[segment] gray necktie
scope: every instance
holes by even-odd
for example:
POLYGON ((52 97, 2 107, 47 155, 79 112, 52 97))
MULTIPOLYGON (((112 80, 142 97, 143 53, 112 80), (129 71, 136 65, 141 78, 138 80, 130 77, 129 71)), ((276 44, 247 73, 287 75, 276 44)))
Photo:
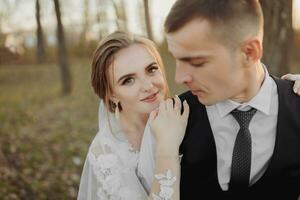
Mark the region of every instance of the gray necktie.
POLYGON ((248 111, 240 111, 236 109, 231 112, 233 116, 239 124, 240 128, 235 141, 233 152, 231 168, 231 175, 229 187, 229 190, 233 191, 234 190, 242 190, 248 188, 249 184, 251 165, 251 135, 249 129, 249 125, 251 120, 256 112, 256 109, 253 108, 248 111))

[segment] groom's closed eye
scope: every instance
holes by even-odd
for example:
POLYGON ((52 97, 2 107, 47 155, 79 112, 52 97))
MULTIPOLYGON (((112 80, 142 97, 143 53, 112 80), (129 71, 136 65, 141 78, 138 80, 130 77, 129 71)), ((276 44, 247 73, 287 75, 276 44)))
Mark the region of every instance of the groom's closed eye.
POLYGON ((208 62, 190 62, 190 66, 191 65, 195 67, 202 67, 208 62))
POLYGON ((208 62, 206 58, 200 57, 196 57, 198 58, 191 58, 189 62, 189 64, 195 67, 202 67, 208 62))
POLYGON ((182 58, 178 59, 189 64, 194 67, 202 67, 208 62, 206 58, 202 57, 188 57, 184 58, 182 58))

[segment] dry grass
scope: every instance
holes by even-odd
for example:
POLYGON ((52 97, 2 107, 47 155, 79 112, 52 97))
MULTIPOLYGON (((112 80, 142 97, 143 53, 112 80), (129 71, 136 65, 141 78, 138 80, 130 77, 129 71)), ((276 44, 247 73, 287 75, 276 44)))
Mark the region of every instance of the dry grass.
POLYGON ((89 144, 97 130, 97 122, 98 98, 94 95, 89 83, 89 64, 86 62, 73 64, 72 68, 74 84, 73 87, 73 93, 69 96, 64 96, 60 95, 60 80, 58 67, 54 65, 30 66, 9 66, 0 68, 0 169, 0 199, 76 199, 77 192, 80 175, 86 152, 89 144))

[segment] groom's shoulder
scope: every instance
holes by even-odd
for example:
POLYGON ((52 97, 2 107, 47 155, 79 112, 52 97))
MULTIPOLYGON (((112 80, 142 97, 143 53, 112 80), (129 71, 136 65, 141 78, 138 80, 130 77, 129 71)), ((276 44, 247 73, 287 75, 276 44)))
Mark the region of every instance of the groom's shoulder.
POLYGON ((188 91, 181 93, 179 96, 179 97, 183 103, 184 100, 186 100, 189 105, 192 106, 204 106, 204 105, 200 103, 197 97, 197 96, 194 95, 190 92, 192 91, 188 91))
POLYGON ((293 90, 293 87, 295 82, 293 81, 281 79, 275 76, 271 76, 274 80, 277 86, 278 93, 281 97, 282 96, 290 98, 298 98, 298 99, 300 98, 299 95, 295 94, 293 90))
POLYGON ((182 101, 186 100, 188 103, 192 101, 195 101, 195 96, 190 92, 192 91, 188 91, 184 92, 180 94, 179 93, 179 97, 181 100, 182 101))
POLYGON ((290 107, 299 108, 300 110, 300 96, 296 94, 295 93, 293 90, 294 83, 295 83, 294 81, 284 80, 279 78, 275 76, 272 76, 277 86, 277 88, 279 99, 280 104, 285 104, 290 107))
POLYGON ((188 99, 192 97, 193 96, 191 92, 192 91, 186 91, 178 95, 182 101, 183 100, 188 99))

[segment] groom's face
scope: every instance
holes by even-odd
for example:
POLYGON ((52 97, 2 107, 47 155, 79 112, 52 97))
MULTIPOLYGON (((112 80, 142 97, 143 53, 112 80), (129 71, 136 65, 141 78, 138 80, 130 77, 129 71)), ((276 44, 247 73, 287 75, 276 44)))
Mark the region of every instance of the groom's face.
POLYGON ((174 33, 169 33, 167 36, 168 47, 170 52, 176 60, 176 66, 175 79, 177 83, 186 85, 191 92, 198 97, 198 100, 205 105, 211 105, 224 100, 233 98, 239 93, 243 87, 243 81, 245 74, 245 70, 242 66, 241 56, 236 49, 234 50, 222 44, 220 38, 216 37, 210 25, 206 20, 194 19, 174 33))

